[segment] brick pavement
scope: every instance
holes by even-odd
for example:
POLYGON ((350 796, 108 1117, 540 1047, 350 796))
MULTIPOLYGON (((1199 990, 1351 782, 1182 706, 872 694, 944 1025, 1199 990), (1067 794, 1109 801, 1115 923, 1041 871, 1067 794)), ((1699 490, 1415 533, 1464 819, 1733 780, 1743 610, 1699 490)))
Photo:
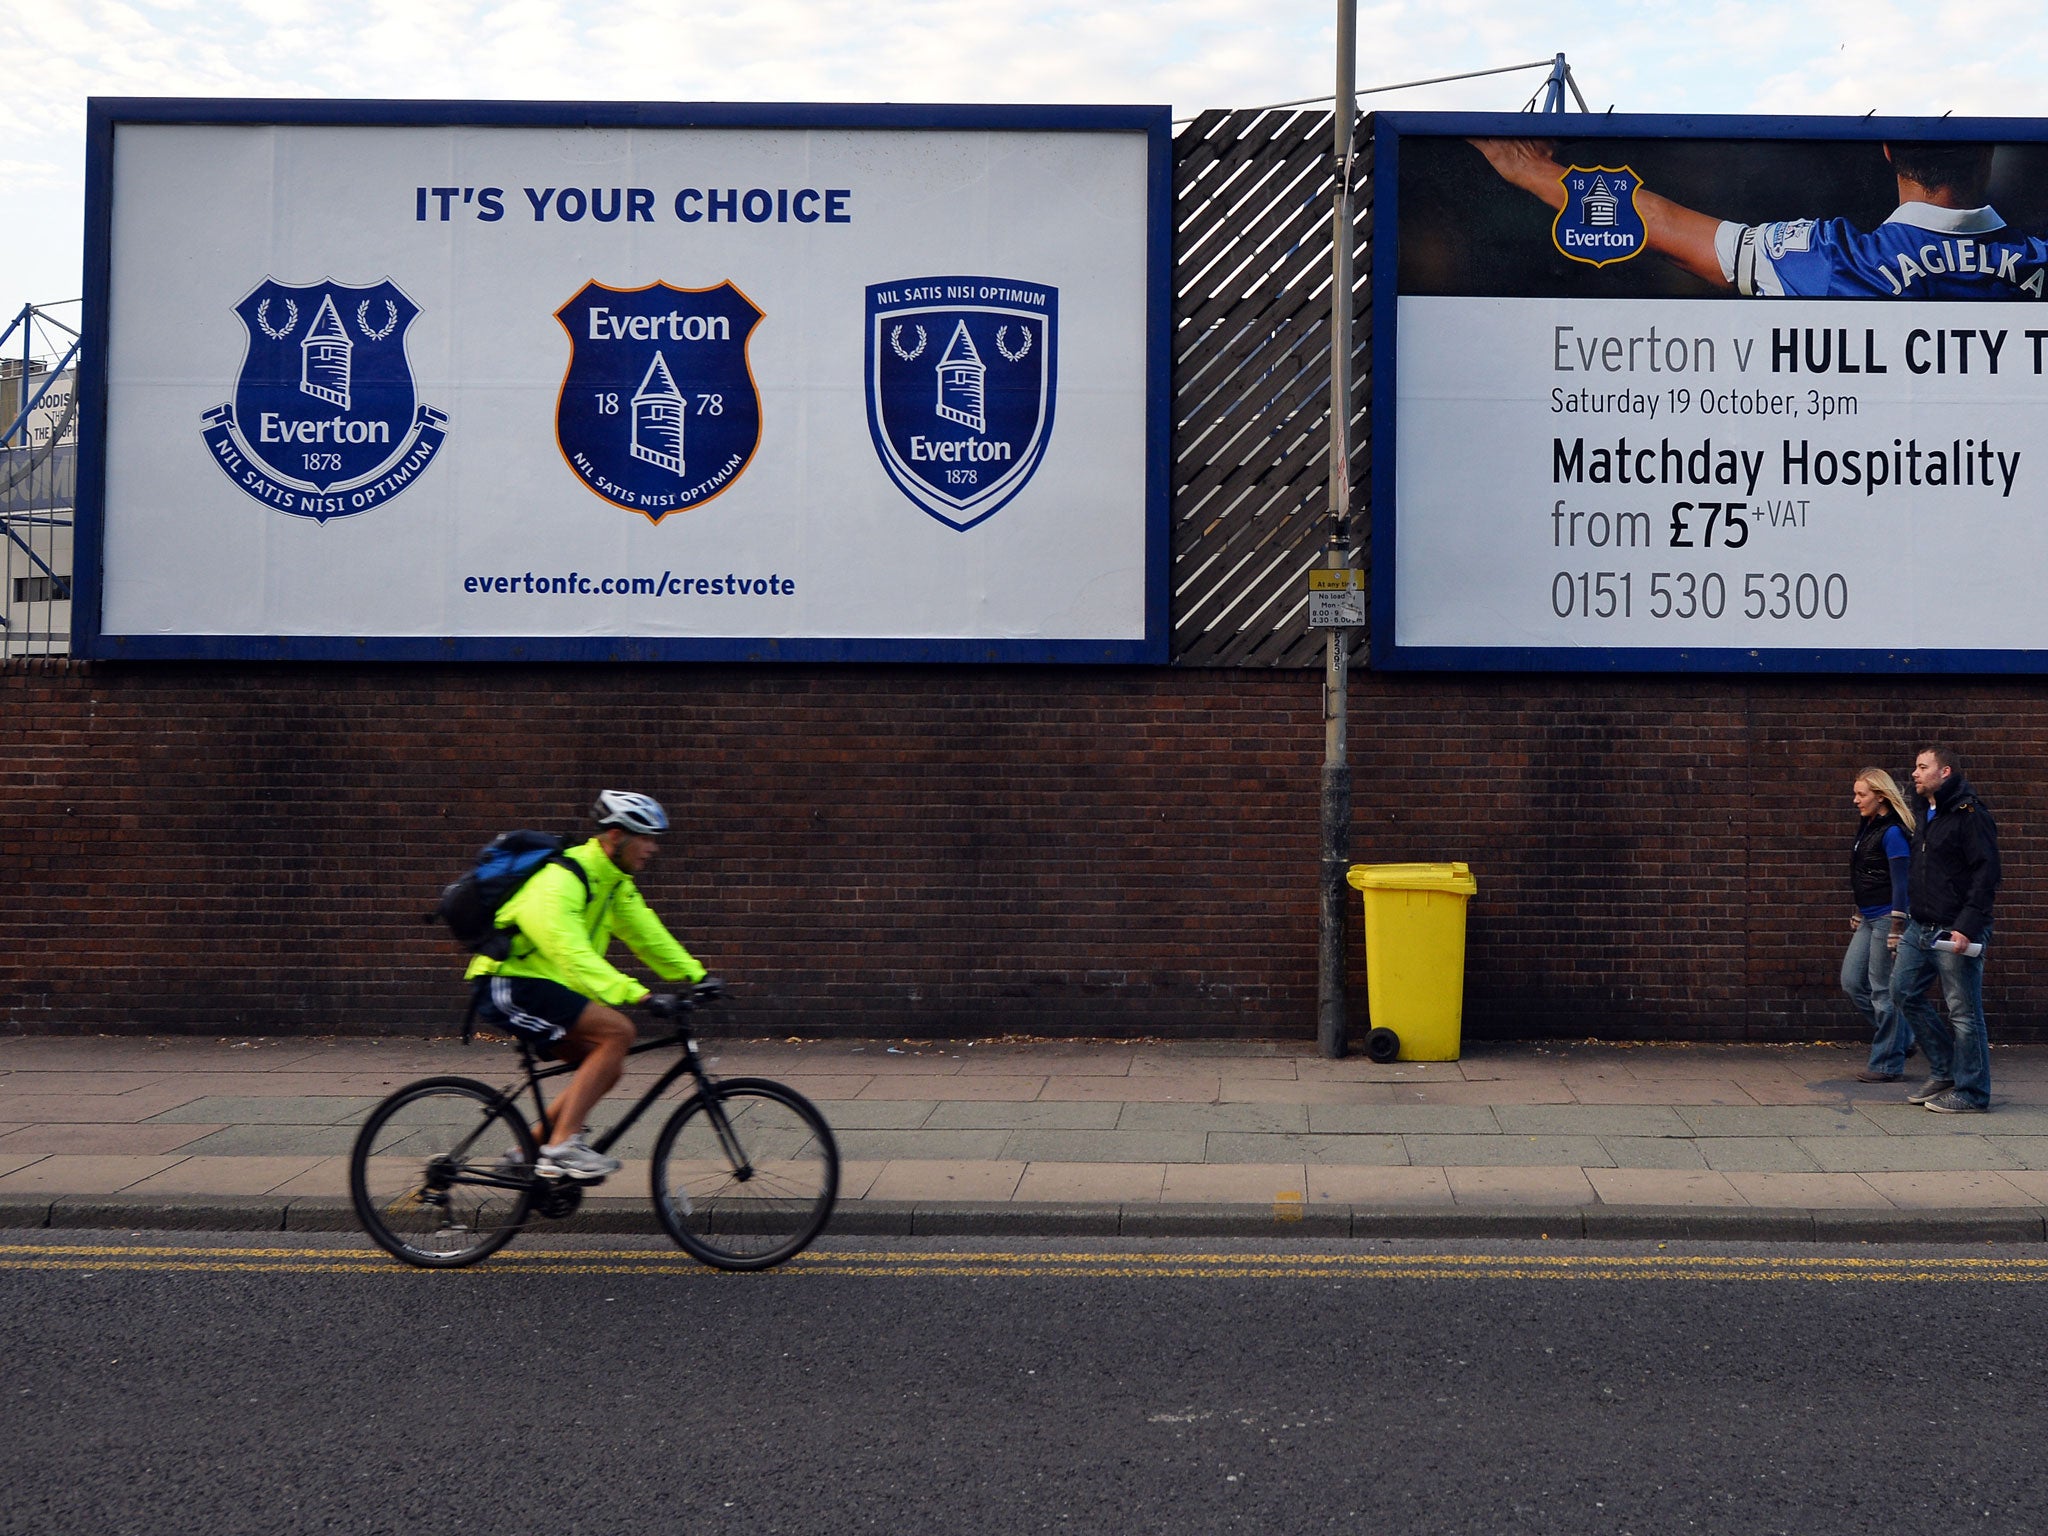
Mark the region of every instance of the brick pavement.
MULTIPOLYGON (((1997 1050, 1993 1114, 1941 1117, 1902 1102, 1912 1084, 1856 1084, 1862 1051, 1845 1046, 1473 1045, 1461 1063, 1324 1062, 1307 1043, 1019 1041, 1015 1043, 712 1041, 717 1073, 779 1077, 816 1099, 839 1134, 846 1163, 838 1228, 851 1231, 1137 1232, 1289 1229, 1374 1234, 1543 1230, 1688 1235, 1983 1236, 2042 1241, 2048 1205, 2048 1046, 1997 1050)), ((346 1156, 364 1112, 395 1086, 434 1072, 507 1080, 514 1058, 501 1046, 429 1040, 0 1037, 0 1220, 12 1225, 147 1224, 345 1225, 346 1156)), ((629 1166, 587 1203, 593 1219, 645 1217, 645 1158, 664 1115, 655 1111, 619 1144, 629 1166)), ((666 1065, 666 1052, 635 1058, 623 1095, 666 1065)))

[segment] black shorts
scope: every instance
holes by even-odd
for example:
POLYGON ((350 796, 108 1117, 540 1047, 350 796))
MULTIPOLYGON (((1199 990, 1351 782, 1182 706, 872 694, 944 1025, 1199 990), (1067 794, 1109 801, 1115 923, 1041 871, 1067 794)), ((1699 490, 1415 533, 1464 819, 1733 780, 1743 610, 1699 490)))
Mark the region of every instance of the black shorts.
POLYGON ((559 983, 543 978, 490 975, 477 978, 474 991, 475 1018, 487 1026, 506 1031, 535 1045, 544 1058, 553 1058, 553 1045, 566 1035, 592 1000, 559 983))

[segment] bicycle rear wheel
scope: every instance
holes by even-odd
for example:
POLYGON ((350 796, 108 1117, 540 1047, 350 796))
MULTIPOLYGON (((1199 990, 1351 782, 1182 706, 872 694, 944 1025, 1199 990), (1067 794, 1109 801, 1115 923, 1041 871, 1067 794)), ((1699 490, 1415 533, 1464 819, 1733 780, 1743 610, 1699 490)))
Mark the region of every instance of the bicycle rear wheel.
POLYGON ((794 1090, 764 1079, 735 1079, 713 1085, 710 1098, 701 1093, 684 1103, 665 1125, 655 1147, 652 1169, 654 1205, 664 1227, 681 1247, 707 1264, 727 1270, 765 1270, 801 1252, 825 1226, 836 1201, 840 1158, 832 1131, 815 1105, 794 1090))
POLYGON ((530 1129, 496 1090, 478 1081, 453 1077, 423 1079, 397 1091, 372 1110, 355 1143, 350 1162, 350 1188, 356 1212, 366 1231, 382 1248, 404 1262, 427 1267, 455 1267, 476 1262, 505 1244, 524 1224, 532 1198, 532 1172, 538 1149, 530 1129))

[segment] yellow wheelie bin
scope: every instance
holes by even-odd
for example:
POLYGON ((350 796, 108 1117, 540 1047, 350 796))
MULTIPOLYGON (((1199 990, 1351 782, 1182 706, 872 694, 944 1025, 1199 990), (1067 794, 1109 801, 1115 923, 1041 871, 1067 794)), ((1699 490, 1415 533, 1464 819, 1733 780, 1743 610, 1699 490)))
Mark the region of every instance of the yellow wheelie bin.
POLYGON ((1364 1048, 1371 1060, 1448 1061, 1460 1056, 1467 902, 1478 888, 1467 863, 1352 865, 1346 881, 1363 894, 1370 1029, 1364 1048))

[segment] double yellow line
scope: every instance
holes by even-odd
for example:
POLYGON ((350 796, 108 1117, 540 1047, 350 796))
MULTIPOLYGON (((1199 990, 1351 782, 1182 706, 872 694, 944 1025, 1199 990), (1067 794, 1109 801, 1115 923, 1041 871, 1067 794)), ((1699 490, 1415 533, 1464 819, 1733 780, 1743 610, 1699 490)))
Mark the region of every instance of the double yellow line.
MULTIPOLYGON (((932 1253, 880 1250, 808 1252, 770 1273, 779 1276, 838 1276, 860 1278, 987 1278, 1279 1280, 1538 1280, 1593 1281, 2048 1282, 2048 1257, 1763 1256, 1530 1254, 1048 1253, 932 1253)), ((137 1245, 0 1244, 0 1270, 343 1273, 390 1276, 420 1273, 372 1249, 137 1245)), ((661 1274, 715 1278, 719 1276, 680 1251, 663 1249, 522 1251, 510 1248, 466 1272, 487 1275, 576 1274, 661 1274)))

